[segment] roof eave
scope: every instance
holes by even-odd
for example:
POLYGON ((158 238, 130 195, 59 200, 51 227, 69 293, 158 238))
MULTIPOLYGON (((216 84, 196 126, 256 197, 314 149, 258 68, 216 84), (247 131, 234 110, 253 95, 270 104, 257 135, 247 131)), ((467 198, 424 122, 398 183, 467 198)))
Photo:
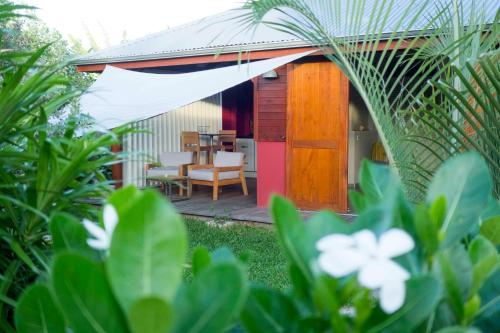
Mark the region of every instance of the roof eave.
POLYGON ((238 53, 242 53, 256 51, 263 51, 283 49, 290 49, 311 46, 302 41, 295 41, 293 42, 285 42, 260 44, 241 46, 210 47, 197 50, 193 50, 174 52, 149 54, 143 55, 107 58, 80 59, 76 59, 70 62, 70 64, 78 66, 83 65, 87 65, 108 64, 130 62, 156 60, 175 58, 180 58, 201 56, 238 53))

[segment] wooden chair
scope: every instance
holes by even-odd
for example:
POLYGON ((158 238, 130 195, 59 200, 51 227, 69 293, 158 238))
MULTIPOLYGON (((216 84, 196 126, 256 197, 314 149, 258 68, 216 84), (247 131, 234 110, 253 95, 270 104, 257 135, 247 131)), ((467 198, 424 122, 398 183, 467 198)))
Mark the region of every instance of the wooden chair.
POLYGON ((218 152, 215 157, 214 164, 202 165, 192 165, 188 166, 188 175, 191 181, 190 184, 209 186, 213 187, 213 200, 218 200, 218 195, 219 187, 241 183, 244 196, 248 195, 248 191, 244 171, 244 154, 240 152, 218 152))
POLYGON ((217 139, 217 143, 215 147, 216 152, 217 151, 221 151, 234 152, 236 151, 236 130, 219 130, 219 134, 217 139))
POLYGON ((211 146, 201 146, 200 142, 199 133, 192 131, 183 131, 181 135, 181 150, 184 152, 192 152, 195 154, 194 161, 196 164, 200 164, 200 154, 203 150, 207 152, 207 157, 210 161, 210 156, 211 146))
MULTIPOLYGON (((187 176, 187 167, 193 164, 193 152, 166 152, 159 154, 159 163, 150 164, 146 164, 145 168, 146 174, 146 180, 148 177, 157 178, 163 178, 183 176, 187 176)), ((181 186, 179 186, 179 193, 182 197, 183 193, 183 190, 181 186)), ((190 193, 188 188, 188 194, 190 193)))

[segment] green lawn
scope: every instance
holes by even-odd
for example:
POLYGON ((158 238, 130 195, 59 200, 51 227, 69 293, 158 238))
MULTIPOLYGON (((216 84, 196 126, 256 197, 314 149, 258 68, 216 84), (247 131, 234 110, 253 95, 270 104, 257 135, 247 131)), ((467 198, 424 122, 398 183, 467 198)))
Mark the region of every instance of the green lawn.
POLYGON ((249 279, 254 282, 259 282, 271 287, 280 288, 285 288, 290 284, 287 275, 287 265, 285 257, 281 252, 275 236, 274 230, 270 228, 235 224, 223 228, 208 225, 202 221, 191 219, 186 219, 186 223, 189 235, 190 249, 189 256, 197 246, 206 246, 210 251, 224 246, 228 247, 237 256, 244 255, 248 256, 249 279))

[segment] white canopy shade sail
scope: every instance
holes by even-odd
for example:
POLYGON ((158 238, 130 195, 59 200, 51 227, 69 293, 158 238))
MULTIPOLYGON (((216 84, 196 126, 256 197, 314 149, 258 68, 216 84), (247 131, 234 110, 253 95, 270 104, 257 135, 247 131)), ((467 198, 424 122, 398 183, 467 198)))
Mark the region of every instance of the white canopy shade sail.
POLYGON ((238 65, 183 74, 152 74, 120 69, 112 66, 107 66, 98 79, 80 99, 81 111, 95 119, 97 127, 109 129, 128 123, 153 117, 189 104, 213 95, 312 53, 315 51, 305 52, 238 65))

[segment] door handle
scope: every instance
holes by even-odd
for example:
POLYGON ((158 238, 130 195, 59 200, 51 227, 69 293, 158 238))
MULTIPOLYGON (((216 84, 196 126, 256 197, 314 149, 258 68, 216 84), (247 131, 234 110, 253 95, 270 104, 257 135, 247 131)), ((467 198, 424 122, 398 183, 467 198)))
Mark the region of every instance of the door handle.
POLYGON ((280 137, 280 139, 285 140, 286 139, 286 135, 285 137, 284 135, 280 137))

